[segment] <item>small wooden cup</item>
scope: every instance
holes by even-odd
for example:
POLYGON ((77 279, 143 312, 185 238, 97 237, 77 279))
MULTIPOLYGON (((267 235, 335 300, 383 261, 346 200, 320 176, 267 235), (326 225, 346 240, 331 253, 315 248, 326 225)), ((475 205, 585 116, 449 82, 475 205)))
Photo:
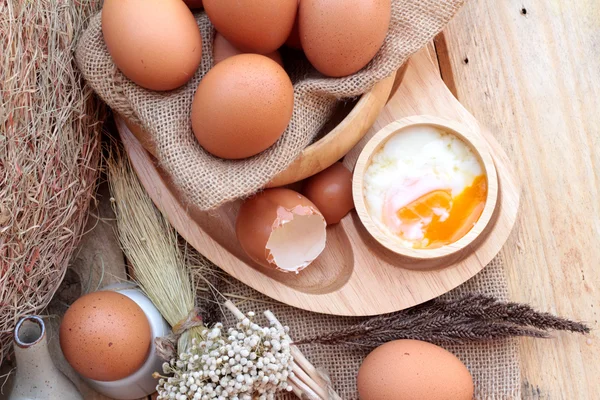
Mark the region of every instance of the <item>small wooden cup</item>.
POLYGON ((498 201, 499 187, 496 169, 486 141, 478 132, 474 132, 458 122, 438 117, 424 115, 408 117, 391 123, 375 134, 364 147, 356 163, 353 178, 353 196, 357 213, 360 219, 367 230, 381 245, 395 253, 415 261, 424 261, 449 257, 456 258, 461 258, 474 251, 479 240, 484 238, 487 231, 486 228, 492 219, 498 201), (402 244, 390 233, 382 230, 372 220, 365 203, 363 188, 363 182, 365 171, 370 164, 372 156, 395 134, 408 127, 420 126, 433 126, 445 132, 455 135, 470 147, 478 158, 487 177, 487 195, 485 205, 481 215, 471 230, 464 236, 456 242, 434 249, 418 249, 410 248, 402 244))

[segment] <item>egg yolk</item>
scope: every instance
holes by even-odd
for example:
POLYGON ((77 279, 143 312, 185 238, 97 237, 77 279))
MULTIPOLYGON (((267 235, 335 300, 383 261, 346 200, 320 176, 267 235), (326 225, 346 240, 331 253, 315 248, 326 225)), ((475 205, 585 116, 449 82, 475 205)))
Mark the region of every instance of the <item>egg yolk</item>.
POLYGON ((473 183, 452 199, 450 191, 444 190, 434 190, 420 197, 397 211, 396 215, 402 225, 410 226, 417 224, 421 225, 423 239, 416 241, 412 238, 404 237, 402 231, 398 232, 399 236, 406 240, 413 242, 413 248, 438 248, 455 242, 464 236, 474 225, 479 218, 484 208, 487 191, 487 181, 485 176, 479 176, 474 179, 473 183))

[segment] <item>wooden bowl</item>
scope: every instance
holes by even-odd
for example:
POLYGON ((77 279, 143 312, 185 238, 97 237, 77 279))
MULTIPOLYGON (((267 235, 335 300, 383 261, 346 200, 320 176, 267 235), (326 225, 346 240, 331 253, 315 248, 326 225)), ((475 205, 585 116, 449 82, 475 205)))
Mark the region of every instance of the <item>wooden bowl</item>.
MULTIPOLYGON (((389 77, 379 82, 368 92, 361 96, 359 100, 354 104, 339 107, 331 120, 332 123, 326 125, 318 140, 305 148, 299 156, 288 168, 277 175, 265 187, 277 187, 300 181, 325 169, 337 162, 354 147, 370 128, 387 102, 395 82, 396 72, 389 77)), ((124 118, 125 124, 147 151, 159 160, 156 145, 152 137, 139 126, 124 118)), ((402 75, 405 70, 404 66, 397 74, 402 75)))
POLYGON ((376 133, 365 145, 356 163, 353 178, 353 196, 358 216, 367 230, 381 245, 399 255, 415 260, 431 260, 450 256, 454 259, 461 259, 457 255, 470 253, 481 238, 491 220, 497 205, 499 188, 496 168, 487 143, 483 137, 470 130, 467 126, 455 121, 438 117, 421 115, 404 118, 391 123, 376 133), (364 186, 364 175, 371 162, 372 157, 384 146, 391 137, 408 127, 428 126, 437 128, 444 132, 455 135, 471 148, 482 166, 487 178, 487 194, 484 208, 479 218, 471 230, 464 236, 456 242, 435 249, 416 249, 407 247, 394 238, 389 232, 385 232, 373 222, 366 205, 363 192, 364 186))
MULTIPOLYGON (((406 67, 402 67, 398 72, 379 82, 368 92, 363 95, 347 114, 342 111, 343 120, 318 140, 304 149, 298 158, 285 170, 277 175, 265 187, 277 187, 300 181, 322 171, 341 159, 363 138, 376 120, 392 92, 396 76, 401 79, 406 67)), ((334 121, 340 118, 339 114, 333 118, 334 121)))

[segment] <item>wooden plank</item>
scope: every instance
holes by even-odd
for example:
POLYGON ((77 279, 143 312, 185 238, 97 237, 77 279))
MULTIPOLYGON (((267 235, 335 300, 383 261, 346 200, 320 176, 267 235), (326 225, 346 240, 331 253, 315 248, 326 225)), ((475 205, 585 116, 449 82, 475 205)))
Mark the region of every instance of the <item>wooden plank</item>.
POLYGON ((522 339, 523 398, 597 399, 600 388, 600 345, 598 337, 600 301, 600 245, 600 105, 600 3, 590 0, 562 2, 557 0, 540 1, 530 0, 480 0, 468 2, 445 31, 444 41, 436 41, 442 76, 466 108, 495 133, 512 159, 523 185, 522 204, 516 229, 503 250, 513 299, 533 304, 537 308, 587 322, 593 330, 589 337, 558 333, 553 340, 522 339))

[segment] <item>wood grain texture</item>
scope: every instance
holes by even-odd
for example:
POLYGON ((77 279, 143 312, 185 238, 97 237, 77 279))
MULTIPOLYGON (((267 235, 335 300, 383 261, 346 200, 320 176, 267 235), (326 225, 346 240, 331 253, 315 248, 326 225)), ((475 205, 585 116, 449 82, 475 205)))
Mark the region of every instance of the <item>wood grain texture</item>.
POLYGON ((521 346, 523 381, 523 397, 527 399, 599 399, 600 388, 600 337, 598 333, 600 306, 600 3, 593 0, 560 1, 556 0, 479 0, 469 2, 447 28, 437 47, 443 77, 462 103, 480 121, 492 129, 512 160, 523 186, 521 208, 517 227, 503 251, 513 300, 529 303, 540 309, 587 322, 593 330, 588 337, 558 333, 553 340, 522 339, 521 346))
POLYGON ((239 202, 226 205, 210 212, 202 212, 192 205, 183 203, 167 176, 158 169, 154 161, 120 120, 117 125, 133 165, 141 181, 157 206, 166 214, 170 222, 189 243, 226 272, 263 293, 290 305, 318 312, 342 315, 368 315, 385 313, 413 306, 449 291, 479 272, 498 252, 509 234, 515 220, 519 201, 517 185, 505 154, 493 137, 460 105, 444 85, 426 50, 412 57, 409 62, 404 80, 371 129, 344 159, 346 166, 352 169, 362 148, 375 133, 390 122, 416 114, 430 114, 458 121, 474 132, 480 132, 487 141, 495 161, 501 188, 501 200, 496 223, 489 225, 490 235, 483 236, 476 253, 460 254, 425 265, 401 258, 378 244, 366 231, 353 211, 338 224, 328 228, 328 246, 321 256, 308 268, 298 275, 286 274, 258 266, 243 251, 237 241, 234 228, 239 202), (432 266, 445 268, 432 270, 432 266))
POLYGON ((495 211, 498 201, 500 191, 496 169, 489 146, 480 132, 475 132, 469 129, 464 125, 455 121, 427 115, 421 115, 404 118, 389 124, 378 132, 367 142, 355 164, 353 179, 353 196, 357 214, 368 232, 383 246, 403 257, 424 262, 445 257, 452 257, 459 253, 467 254, 476 251, 481 236, 485 233, 488 224, 494 224, 496 215, 495 211), (372 220, 365 202, 364 187, 364 175, 373 157, 385 144, 392 137, 406 128, 413 128, 420 126, 431 126, 455 135, 463 141, 476 155, 487 179, 487 191, 484 209, 475 224, 462 238, 455 242, 439 248, 427 249, 413 249, 407 247, 380 229, 372 220))

